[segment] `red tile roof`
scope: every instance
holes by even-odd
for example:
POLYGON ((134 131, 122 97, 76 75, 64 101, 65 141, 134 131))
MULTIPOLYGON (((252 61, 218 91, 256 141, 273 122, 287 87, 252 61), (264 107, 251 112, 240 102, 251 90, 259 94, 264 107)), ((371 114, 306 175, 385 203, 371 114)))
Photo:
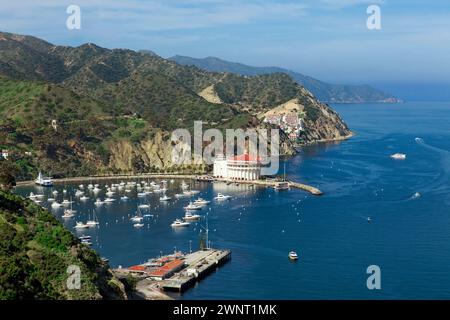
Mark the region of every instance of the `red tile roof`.
POLYGON ((236 156, 230 158, 230 160, 236 161, 251 162, 259 162, 262 160, 258 157, 247 154, 244 154, 236 156))

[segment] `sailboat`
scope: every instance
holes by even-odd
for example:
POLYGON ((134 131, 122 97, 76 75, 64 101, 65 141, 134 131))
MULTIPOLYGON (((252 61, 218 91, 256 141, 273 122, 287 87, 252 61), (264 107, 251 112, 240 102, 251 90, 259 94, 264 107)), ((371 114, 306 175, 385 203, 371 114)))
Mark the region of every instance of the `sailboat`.
POLYGON ((74 210, 73 209, 72 205, 72 201, 70 201, 70 209, 66 209, 65 208, 64 213, 62 217, 65 218, 70 218, 74 216, 75 216, 76 211, 74 210))
POLYGON ((99 225, 98 219, 96 217, 95 211, 93 211, 93 220, 89 220, 85 223, 90 227, 97 227, 95 226, 99 225))

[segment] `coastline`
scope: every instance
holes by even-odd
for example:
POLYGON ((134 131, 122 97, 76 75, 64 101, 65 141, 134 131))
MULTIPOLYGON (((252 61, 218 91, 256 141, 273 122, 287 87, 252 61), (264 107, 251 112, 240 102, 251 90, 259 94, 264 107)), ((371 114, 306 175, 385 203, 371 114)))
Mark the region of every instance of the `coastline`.
MULTIPOLYGON (((199 175, 153 174, 141 174, 139 175, 114 175, 102 176, 80 177, 53 179, 54 184, 74 183, 78 182, 111 180, 147 179, 153 178, 158 179, 185 179, 189 180, 197 179, 199 175)), ((268 180, 249 180, 247 181, 243 180, 215 179, 214 181, 229 183, 234 183, 252 185, 256 185, 266 187, 274 187, 278 181, 268 180)), ((293 181, 288 181, 290 187, 306 191, 317 196, 323 195, 323 192, 319 189, 313 186, 293 181)), ((20 181, 16 182, 16 186, 25 186, 34 185, 35 181, 20 181)))

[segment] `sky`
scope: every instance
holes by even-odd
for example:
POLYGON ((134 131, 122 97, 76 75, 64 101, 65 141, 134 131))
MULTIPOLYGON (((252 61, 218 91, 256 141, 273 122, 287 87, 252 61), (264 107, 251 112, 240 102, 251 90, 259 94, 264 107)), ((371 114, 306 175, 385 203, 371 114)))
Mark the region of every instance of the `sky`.
POLYGON ((164 57, 169 57, 176 54, 197 57, 213 56, 257 66, 276 66, 283 67, 334 83, 399 85, 414 85, 423 83, 441 85, 450 85, 450 0, 444 0, 272 0, 86 0, 24 0, 18 1, 0 0, 0 31, 10 32, 37 36, 55 44, 77 46, 90 41, 107 48, 149 49, 164 57), (81 30, 70 30, 65 26, 69 14, 65 11, 69 5, 78 5, 81 10, 81 30), (366 23, 369 16, 366 9, 371 5, 378 5, 381 11, 381 30, 368 30, 366 23))

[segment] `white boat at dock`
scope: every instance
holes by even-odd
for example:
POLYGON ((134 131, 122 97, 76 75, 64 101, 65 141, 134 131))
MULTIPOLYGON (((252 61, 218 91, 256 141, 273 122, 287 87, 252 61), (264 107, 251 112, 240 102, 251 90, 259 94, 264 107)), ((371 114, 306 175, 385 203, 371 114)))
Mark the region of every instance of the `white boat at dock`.
POLYGON ((150 205, 146 204, 142 204, 137 207, 140 209, 150 209, 150 205))
POLYGON ((81 196, 80 199, 82 201, 86 201, 90 199, 89 197, 85 196, 81 196))
POLYGON ((122 196, 120 199, 122 200, 120 201, 128 201, 129 199, 130 198, 126 196, 122 196))
POLYGON ((46 177, 41 174, 41 172, 39 172, 38 176, 35 180, 35 184, 38 185, 47 187, 52 186, 53 186, 53 182, 51 178, 50 177, 46 177))
POLYGON ((112 198, 107 198, 103 201, 106 203, 111 203, 116 201, 116 199, 112 198))
POLYGON ((103 201, 98 198, 97 198, 94 204, 97 206, 103 205, 104 203, 104 201, 103 201))
POLYGON ((281 181, 281 182, 276 183, 274 187, 275 190, 280 191, 286 191, 290 189, 289 183, 285 181, 281 181))
POLYGON ((144 227, 144 224, 140 223, 135 223, 137 224, 133 224, 133 227, 137 228, 141 228, 144 227))

